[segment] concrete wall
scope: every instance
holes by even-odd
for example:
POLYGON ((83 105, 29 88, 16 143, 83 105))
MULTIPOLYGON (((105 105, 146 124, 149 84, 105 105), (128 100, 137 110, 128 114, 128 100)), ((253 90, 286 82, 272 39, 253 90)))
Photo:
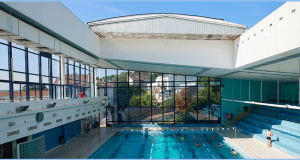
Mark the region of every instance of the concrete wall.
POLYGON ((233 41, 199 40, 174 40, 152 39, 136 39, 114 38, 101 38, 101 52, 100 57, 105 59, 118 60, 125 60, 145 62, 182 65, 195 66, 218 68, 233 69, 233 41))
POLYGON ((3 2, 11 7, 45 27, 67 39, 73 43, 93 54, 99 57, 100 53, 100 40, 98 36, 94 32, 66 7, 60 2, 3 2))
POLYGON ((292 54, 299 53, 300 41, 299 37, 300 33, 299 26, 300 28, 300 2, 288 2, 273 12, 258 23, 240 36, 240 38, 234 41, 235 55, 235 68, 241 67, 248 64, 272 57, 279 54, 292 54), (295 12, 291 11, 295 10, 295 12))

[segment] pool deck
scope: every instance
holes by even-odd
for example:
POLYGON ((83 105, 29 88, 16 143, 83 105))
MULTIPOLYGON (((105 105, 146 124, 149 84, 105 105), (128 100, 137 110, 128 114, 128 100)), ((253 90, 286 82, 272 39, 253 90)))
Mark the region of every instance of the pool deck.
POLYGON ((238 132, 237 130, 236 135, 236 141, 235 138, 235 132, 231 130, 229 131, 225 129, 224 131, 220 130, 216 132, 222 136, 228 141, 234 145, 252 158, 255 159, 295 159, 294 157, 285 153, 284 153, 277 149, 273 148, 268 148, 266 144, 256 139, 238 132))
POLYGON ((82 134, 77 137, 76 137, 69 141, 64 145, 61 145, 47 152, 46 153, 46 158, 49 159, 85 159, 91 154, 105 142, 113 135, 117 132, 115 131, 106 131, 106 129, 105 128, 101 129, 100 135, 101 139, 100 143, 99 140, 99 129, 95 127, 94 131, 89 134, 82 134))

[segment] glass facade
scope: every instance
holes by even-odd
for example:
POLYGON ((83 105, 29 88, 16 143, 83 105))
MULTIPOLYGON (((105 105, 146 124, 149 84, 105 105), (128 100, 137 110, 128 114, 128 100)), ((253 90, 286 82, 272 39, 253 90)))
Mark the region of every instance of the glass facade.
POLYGON ((61 57, 56 55, 44 52, 35 51, 19 45, 3 40, 1 40, 0 45, 0 102, 34 101, 39 100, 55 99, 78 98, 79 91, 82 90, 85 97, 91 97, 91 92, 90 85, 93 81, 92 74, 88 74, 94 72, 92 67, 87 66, 89 65, 83 65, 67 59, 64 60, 64 74, 62 74, 61 57), (60 75, 65 75, 63 80, 60 75), (77 72, 83 69, 83 73, 77 72))
POLYGON ((177 75, 161 73, 157 73, 134 71, 97 68, 97 92, 98 96, 108 96, 110 103, 106 111, 107 123, 124 124, 130 124, 138 123, 142 124, 149 123, 169 124, 180 123, 220 123, 221 117, 221 83, 220 79, 214 78, 200 77, 181 75, 177 75))

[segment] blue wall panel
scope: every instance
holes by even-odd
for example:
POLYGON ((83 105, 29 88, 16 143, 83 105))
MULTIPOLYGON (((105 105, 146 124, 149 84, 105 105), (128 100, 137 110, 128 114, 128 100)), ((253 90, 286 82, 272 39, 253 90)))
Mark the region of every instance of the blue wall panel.
POLYGON ((58 127, 41 132, 36 134, 32 135, 32 139, 35 139, 43 135, 45 135, 46 151, 48 151, 58 146, 59 144, 59 138, 60 136, 64 136, 65 138, 65 143, 71 139, 81 134, 81 120, 78 120, 58 127))
POLYGON ((59 137, 62 136, 63 136, 63 131, 62 133, 63 126, 61 126, 48 130, 32 135, 32 139, 35 139, 43 135, 45 135, 45 139, 46 151, 48 151, 52 149, 53 148, 57 147, 59 144, 59 137))
MULTIPOLYGON (((231 79, 221 79, 222 87, 222 99, 231 99, 245 101, 254 101, 259 102, 260 100, 261 81, 250 81, 250 100, 249 97, 249 81, 247 80, 231 79)), ((237 109, 240 109, 243 113, 244 109, 244 106, 248 106, 249 108, 249 104, 245 104, 237 102, 229 101, 222 100, 221 104, 222 110, 222 115, 221 122, 223 123, 225 119, 224 120, 223 114, 226 113, 233 113, 233 118, 235 118, 234 116, 237 109), (241 104, 243 104, 243 107, 241 107, 241 104)), ((267 102, 268 98, 268 94, 277 94, 277 83, 275 82, 263 82, 262 85, 262 102, 267 102)))

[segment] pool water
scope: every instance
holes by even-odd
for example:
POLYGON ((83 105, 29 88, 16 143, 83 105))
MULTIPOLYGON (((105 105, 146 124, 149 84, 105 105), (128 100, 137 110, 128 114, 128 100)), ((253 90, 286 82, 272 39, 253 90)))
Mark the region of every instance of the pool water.
POLYGON ((174 132, 158 132, 146 134, 139 132, 121 132, 121 136, 115 135, 106 142, 100 147, 91 155, 88 157, 91 159, 150 159, 150 157, 153 159, 220 159, 248 159, 236 150, 238 156, 233 156, 230 152, 231 148, 222 138, 218 136, 213 132, 203 132, 187 133, 181 132, 181 135, 176 137, 174 132), (198 141, 201 145, 199 148, 195 145, 198 141), (222 145, 222 150, 217 145, 221 143, 222 145), (155 137, 153 148, 152 151, 152 145, 154 137, 155 137), (169 135, 173 134, 173 138, 169 135), (214 139, 211 137, 214 136, 214 139))

